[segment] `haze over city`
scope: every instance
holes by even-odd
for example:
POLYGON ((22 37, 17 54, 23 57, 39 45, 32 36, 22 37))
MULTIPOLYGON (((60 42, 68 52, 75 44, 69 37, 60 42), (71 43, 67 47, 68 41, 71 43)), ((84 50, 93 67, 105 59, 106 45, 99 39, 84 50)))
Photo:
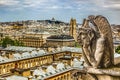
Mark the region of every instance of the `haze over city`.
POLYGON ((40 20, 51 19, 53 17, 57 20, 66 21, 64 22, 69 22, 71 17, 76 18, 78 23, 82 23, 83 18, 85 18, 89 15, 102 15, 106 17, 107 17, 111 24, 119 24, 120 18, 119 16, 120 12, 120 0, 87 0, 0 0, 0 22, 13 21, 30 20, 40 20))

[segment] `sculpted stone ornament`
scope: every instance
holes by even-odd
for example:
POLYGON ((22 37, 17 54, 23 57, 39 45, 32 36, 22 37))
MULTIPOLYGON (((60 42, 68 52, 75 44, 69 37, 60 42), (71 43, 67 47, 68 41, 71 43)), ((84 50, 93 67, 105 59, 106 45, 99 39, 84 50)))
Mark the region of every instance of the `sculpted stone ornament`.
POLYGON ((79 31, 78 40, 79 44, 82 46, 83 54, 83 55, 85 62, 85 63, 89 66, 84 69, 86 74, 81 74, 83 80, 89 80, 87 79, 92 80, 119 80, 120 78, 120 68, 116 66, 114 66, 114 51, 113 51, 114 49, 113 44, 112 33, 110 25, 108 21, 105 17, 101 16, 102 15, 95 16, 91 15, 93 16, 90 16, 86 19, 84 19, 82 26, 79 31))
POLYGON ((79 44, 82 46, 83 52, 83 56, 87 65, 92 67, 95 68, 106 68, 110 67, 114 65, 114 53, 113 55, 114 51, 113 51, 114 49, 113 44, 112 33, 110 25, 108 21, 105 17, 101 16, 102 15, 95 16, 91 15, 93 16, 89 16, 88 19, 84 19, 82 26, 79 31, 78 40, 79 44), (89 25, 90 24, 92 25, 89 25))

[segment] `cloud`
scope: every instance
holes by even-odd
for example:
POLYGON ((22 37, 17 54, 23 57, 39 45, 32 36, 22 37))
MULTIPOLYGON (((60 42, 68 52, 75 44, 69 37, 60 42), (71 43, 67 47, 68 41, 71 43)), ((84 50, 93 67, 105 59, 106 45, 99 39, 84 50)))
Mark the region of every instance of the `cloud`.
POLYGON ((8 10, 9 8, 11 10, 12 8, 12 10, 16 9, 14 10, 19 9, 29 8, 33 9, 36 8, 34 9, 39 8, 45 8, 51 5, 50 1, 52 1, 52 3, 56 1, 54 0, 0 0, 0 8, 3 7, 8 10))
POLYGON ((115 10, 119 10, 120 8, 120 0, 73 0, 73 2, 74 2, 80 6, 84 6, 91 5, 87 8, 95 7, 93 8, 97 10, 98 8, 98 10, 101 9, 106 9, 111 10, 109 9, 115 10))
POLYGON ((71 9, 76 8, 77 10, 76 6, 73 6, 73 2, 66 0, 61 1, 63 0, 0 0, 0 7, 3 7, 8 10, 14 10, 18 9, 18 10, 27 8, 32 9, 44 9, 42 10, 47 9, 71 9))
POLYGON ((90 7, 94 7, 94 12, 96 8, 96 12, 99 6, 100 7, 104 9, 111 9, 115 10, 118 9, 116 10, 120 9, 120 0, 108 0, 110 1, 106 0, 0 0, 0 6, 8 8, 8 9, 12 8, 15 9, 13 8, 17 9, 26 8, 30 8, 45 9, 79 9, 79 10, 84 8, 88 8, 86 7, 93 9, 90 7))
POLYGON ((23 4, 23 7, 34 7, 32 8, 36 7, 39 7, 44 5, 48 3, 49 0, 24 0, 22 4, 23 4))
POLYGON ((120 9, 120 0, 108 0, 110 1, 106 0, 93 0, 93 1, 95 5, 100 7, 103 8, 107 9, 111 9, 115 10, 120 9))
POLYGON ((0 6, 11 6, 19 4, 19 1, 17 0, 0 0, 0 6))
MULTIPOLYGON (((64 19, 67 17, 65 16, 69 17, 73 16, 73 17, 75 16, 76 18, 81 17, 85 17, 89 15, 89 14, 93 14, 97 15, 98 14, 107 16, 112 17, 112 19, 111 21, 115 21, 116 22, 120 21, 119 17, 118 17, 120 13, 120 0, 0 0, 0 8, 1 12, 0 13, 1 15, 5 15, 6 18, 6 15, 9 15, 8 17, 13 17, 9 14, 12 13, 10 14, 15 14, 14 17, 18 11, 19 15, 24 16, 24 14, 26 18, 26 16, 31 17, 32 17, 31 15, 33 15, 33 17, 37 14, 41 14, 37 16, 39 16, 42 15, 41 17, 46 16, 44 17, 48 16, 47 17, 51 15, 52 16, 57 15, 55 16, 61 17, 59 16, 64 15, 64 19), (114 17, 116 19, 114 20, 113 19, 114 17), (6 12, 5 14, 3 13, 6 12), (28 15, 25 15, 26 14, 28 15)), ((18 17, 21 18, 23 17, 18 17)))
POLYGON ((108 5, 104 5, 103 7, 111 9, 116 9, 114 10, 120 9, 120 4, 111 4, 113 5, 110 4, 108 5))

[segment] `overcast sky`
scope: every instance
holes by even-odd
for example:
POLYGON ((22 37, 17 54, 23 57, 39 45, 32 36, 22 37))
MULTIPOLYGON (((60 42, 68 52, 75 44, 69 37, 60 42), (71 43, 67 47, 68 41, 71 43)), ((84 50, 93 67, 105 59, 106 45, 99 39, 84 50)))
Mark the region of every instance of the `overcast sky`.
POLYGON ((57 20, 66 21, 64 22, 69 22, 70 20, 70 18, 76 18, 78 23, 82 23, 83 18, 85 18, 89 15, 104 15, 108 19, 111 24, 120 24, 120 0, 0 0, 0 20, 1 22, 6 21, 12 21, 29 20, 40 20, 51 19, 53 17, 57 20))

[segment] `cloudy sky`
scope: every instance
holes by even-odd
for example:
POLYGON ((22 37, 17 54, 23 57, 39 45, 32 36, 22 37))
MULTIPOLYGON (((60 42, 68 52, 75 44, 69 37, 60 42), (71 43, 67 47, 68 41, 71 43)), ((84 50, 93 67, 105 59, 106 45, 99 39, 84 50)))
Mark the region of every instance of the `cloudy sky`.
POLYGON ((64 22, 69 22, 70 18, 76 18, 77 20, 77 22, 82 23, 83 18, 85 18, 89 15, 103 15, 107 17, 111 24, 120 24, 120 0, 0 0, 0 20, 1 22, 6 21, 13 21, 28 20, 32 20, 51 19, 53 17, 57 20, 66 21, 64 22))

